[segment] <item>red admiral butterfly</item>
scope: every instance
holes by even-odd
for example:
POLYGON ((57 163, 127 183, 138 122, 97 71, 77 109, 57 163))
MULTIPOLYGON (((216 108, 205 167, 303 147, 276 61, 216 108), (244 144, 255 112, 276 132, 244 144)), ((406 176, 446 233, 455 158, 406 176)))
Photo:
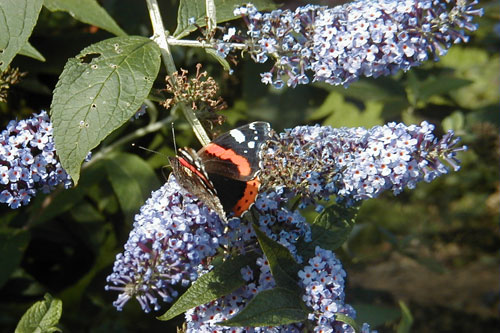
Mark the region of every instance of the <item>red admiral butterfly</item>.
POLYGON ((260 151, 263 143, 270 138, 271 132, 270 124, 266 122, 254 122, 222 134, 197 152, 190 148, 180 148, 178 156, 169 158, 172 170, 179 184, 186 190, 197 197, 207 206, 213 210, 226 222, 228 218, 242 216, 254 203, 261 183, 258 178, 260 158, 260 151))

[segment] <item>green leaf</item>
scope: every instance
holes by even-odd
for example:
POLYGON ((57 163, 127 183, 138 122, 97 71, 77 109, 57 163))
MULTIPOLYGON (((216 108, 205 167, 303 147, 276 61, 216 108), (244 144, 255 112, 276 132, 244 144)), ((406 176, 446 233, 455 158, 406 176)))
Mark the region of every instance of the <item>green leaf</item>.
POLYGON ((151 189, 159 187, 159 182, 153 170, 144 160, 133 154, 119 153, 110 156, 104 160, 108 177, 122 209, 128 219, 135 214, 143 204, 145 200, 149 197, 151 189))
MULTIPOLYGON (((189 18, 194 18, 198 26, 203 27, 206 25, 206 9, 205 0, 181 0, 179 6, 177 20, 177 26, 173 35, 177 38, 181 38, 198 29, 196 26, 189 23, 189 18)), ((217 23, 225 22, 239 18, 239 17, 234 16, 233 12, 235 8, 248 3, 248 1, 238 0, 216 0, 215 3, 216 7, 217 23)), ((270 0, 255 0, 251 3, 260 11, 276 9, 276 5, 270 0)))
POLYGON ((229 72, 231 69, 229 62, 224 58, 219 55, 214 49, 206 48, 205 47, 205 52, 214 58, 220 63, 224 70, 229 72))
POLYGON ((30 234, 27 230, 2 229, 0 232, 0 282, 0 289, 9 278, 12 273, 18 266, 22 258, 24 252, 29 242, 30 234))
POLYGON ((407 333, 411 332, 411 327, 413 323, 413 317, 409 309, 403 301, 400 301, 399 304, 401 311, 402 317, 397 329, 397 333, 407 333))
POLYGON ((385 323, 395 321, 400 317, 400 313, 396 307, 391 307, 385 306, 378 304, 376 305, 364 303, 355 303, 351 304, 354 308, 356 310, 357 316, 356 315, 357 322, 362 323, 366 322, 370 324, 372 328, 382 325, 385 323))
POLYGON ((62 301, 58 299, 54 299, 50 294, 46 294, 43 301, 38 301, 29 308, 22 317, 16 328, 15 333, 27 333, 31 332, 35 333, 62 331, 54 325, 58 323, 62 313, 62 301))
POLYGON ((25 44, 19 52, 19 54, 33 58, 42 62, 46 62, 44 61, 46 60, 43 55, 28 42, 25 43, 25 44))
POLYGON ((420 83, 418 95, 420 101, 425 102, 433 95, 439 95, 447 93, 469 85, 473 82, 470 80, 446 76, 437 76, 439 77, 430 78, 420 83))
POLYGON ((311 225, 311 242, 300 242, 298 246, 298 252, 303 255, 305 259, 314 256, 316 246, 319 246, 324 249, 333 251, 342 245, 348 237, 354 225, 356 216, 358 211, 358 207, 351 207, 347 208, 341 205, 333 204, 323 210, 321 214, 317 216, 313 223, 311 225))
POLYGON ((69 13, 72 17, 81 22, 96 26, 105 30, 117 36, 126 36, 127 34, 123 31, 109 14, 99 4, 96 0, 44 0, 44 6, 52 12, 59 11, 63 11, 69 13))
POLYGON ((449 70, 451 67, 454 71, 454 75, 460 78, 470 80, 474 82, 467 86, 449 93, 461 108, 472 109, 476 109, 493 105, 497 106, 500 95, 498 76, 500 69, 500 57, 498 53, 494 52, 490 53, 485 48, 475 48, 470 45, 465 47, 457 45, 450 49, 446 56, 442 57, 440 61, 435 64, 435 66, 443 67, 449 70))
POLYGON ((335 317, 336 321, 339 321, 347 324, 352 327, 355 331, 357 333, 361 331, 361 329, 360 327, 353 318, 349 317, 344 314, 340 313, 335 313, 335 317))
POLYGON ((463 113, 459 111, 456 111, 444 119, 442 120, 442 124, 443 128, 445 131, 452 130, 456 132, 464 129, 465 121, 465 117, 463 113))
POLYGON ((213 270, 198 278, 191 286, 172 306, 167 312, 157 319, 166 321, 186 311, 199 305, 205 304, 218 298, 229 294, 247 283, 241 276, 240 269, 248 265, 254 265, 259 255, 252 253, 247 253, 246 255, 228 259, 221 264, 216 266, 213 270))
POLYGON ((303 321, 307 319, 308 312, 300 297, 295 291, 291 291, 280 287, 263 291, 257 294, 242 311, 232 318, 217 324, 223 326, 248 326, 252 327, 273 326, 279 326, 303 321))
POLYGON ((103 181, 106 174, 104 164, 102 160, 101 160, 94 163, 86 169, 82 176, 79 186, 68 188, 70 189, 62 189, 51 192, 51 198, 48 205, 36 202, 37 206, 33 207, 32 213, 30 217, 33 221, 33 225, 40 224, 52 219, 73 208, 87 193, 90 187, 97 183, 99 184, 103 181))
POLYGON ((379 125, 383 123, 381 116, 383 107, 383 103, 372 100, 365 103, 366 107, 364 111, 361 111, 355 104, 345 101, 343 95, 333 90, 318 109, 310 115, 309 119, 314 120, 319 120, 325 118, 323 125, 328 125, 334 127, 351 127, 360 126, 371 127, 375 125, 379 125))
POLYGON ((2 0, 0 3, 0 72, 4 71, 18 52, 22 49, 28 40, 37 21, 39 13, 41 9, 43 0, 2 0))
POLYGON ((272 274, 277 286, 292 290, 296 290, 298 287, 297 283, 298 277, 298 271, 300 270, 300 266, 296 262, 287 248, 271 239, 255 225, 254 228, 260 245, 269 263, 272 274))
POLYGON ((136 36, 111 38, 92 45, 86 48, 76 57, 68 60, 56 86, 51 107, 51 118, 54 128, 54 139, 57 153, 63 167, 70 175, 75 183, 78 182, 81 163, 90 151, 112 132, 125 123, 139 108, 148 95, 160 67, 160 51, 157 45, 148 38, 136 36))

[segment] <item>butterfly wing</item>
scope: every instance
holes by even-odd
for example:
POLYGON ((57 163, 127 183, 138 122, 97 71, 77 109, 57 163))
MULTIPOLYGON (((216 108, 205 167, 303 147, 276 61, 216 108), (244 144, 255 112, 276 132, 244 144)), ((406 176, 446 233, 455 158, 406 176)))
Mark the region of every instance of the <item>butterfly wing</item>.
POLYGON ((211 181, 208 177, 201 160, 193 149, 187 148, 179 149, 179 155, 174 157, 170 157, 169 160, 174 174, 179 185, 200 200, 207 206, 217 213, 224 222, 227 222, 225 211, 217 195, 216 189, 211 181))
POLYGON ((221 135, 212 142, 201 149, 197 153, 203 164, 208 174, 217 174, 225 177, 242 181, 248 181, 254 179, 259 170, 260 154, 261 147, 270 137, 271 128, 269 123, 265 122, 254 122, 232 130, 221 135))

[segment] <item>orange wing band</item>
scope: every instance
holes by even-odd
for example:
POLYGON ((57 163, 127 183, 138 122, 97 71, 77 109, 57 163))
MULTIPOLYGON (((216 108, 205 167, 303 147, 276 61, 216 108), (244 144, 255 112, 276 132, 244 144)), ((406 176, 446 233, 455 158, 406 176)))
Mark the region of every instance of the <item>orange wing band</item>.
POLYGON ((233 209, 236 217, 240 217, 243 213, 243 212, 247 211, 254 202, 256 197, 258 193, 258 190, 261 184, 257 177, 254 180, 248 181, 242 198, 237 202, 233 209))
POLYGON ((209 149, 206 150, 207 152, 216 156, 224 160, 230 160, 233 164, 237 165, 239 173, 243 176, 247 176, 251 174, 251 167, 248 161, 245 157, 242 157, 237 154, 231 149, 226 149, 216 144, 211 143, 209 149))

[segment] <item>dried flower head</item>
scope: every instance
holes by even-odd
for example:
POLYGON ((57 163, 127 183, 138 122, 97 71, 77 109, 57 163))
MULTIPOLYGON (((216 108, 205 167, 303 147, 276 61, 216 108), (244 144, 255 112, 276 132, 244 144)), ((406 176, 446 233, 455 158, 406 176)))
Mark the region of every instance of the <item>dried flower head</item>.
POLYGON ((197 115, 200 120, 208 120, 214 123, 221 123, 221 116, 215 114, 215 112, 225 109, 227 106, 221 97, 216 97, 219 89, 218 85, 214 79, 205 72, 201 72, 201 64, 196 65, 197 70, 194 78, 189 79, 187 75, 188 71, 183 69, 179 72, 174 73, 172 76, 167 76, 166 81, 167 83, 165 91, 166 91, 174 96, 165 100, 162 104, 165 108, 169 109, 179 103, 184 103, 191 106, 193 110, 197 111, 197 115))
POLYGON ((24 72, 20 72, 18 68, 11 68, 9 65, 0 75, 0 102, 6 102, 7 98, 8 92, 11 86, 16 84, 20 82, 21 78, 23 78, 28 73, 24 72))

